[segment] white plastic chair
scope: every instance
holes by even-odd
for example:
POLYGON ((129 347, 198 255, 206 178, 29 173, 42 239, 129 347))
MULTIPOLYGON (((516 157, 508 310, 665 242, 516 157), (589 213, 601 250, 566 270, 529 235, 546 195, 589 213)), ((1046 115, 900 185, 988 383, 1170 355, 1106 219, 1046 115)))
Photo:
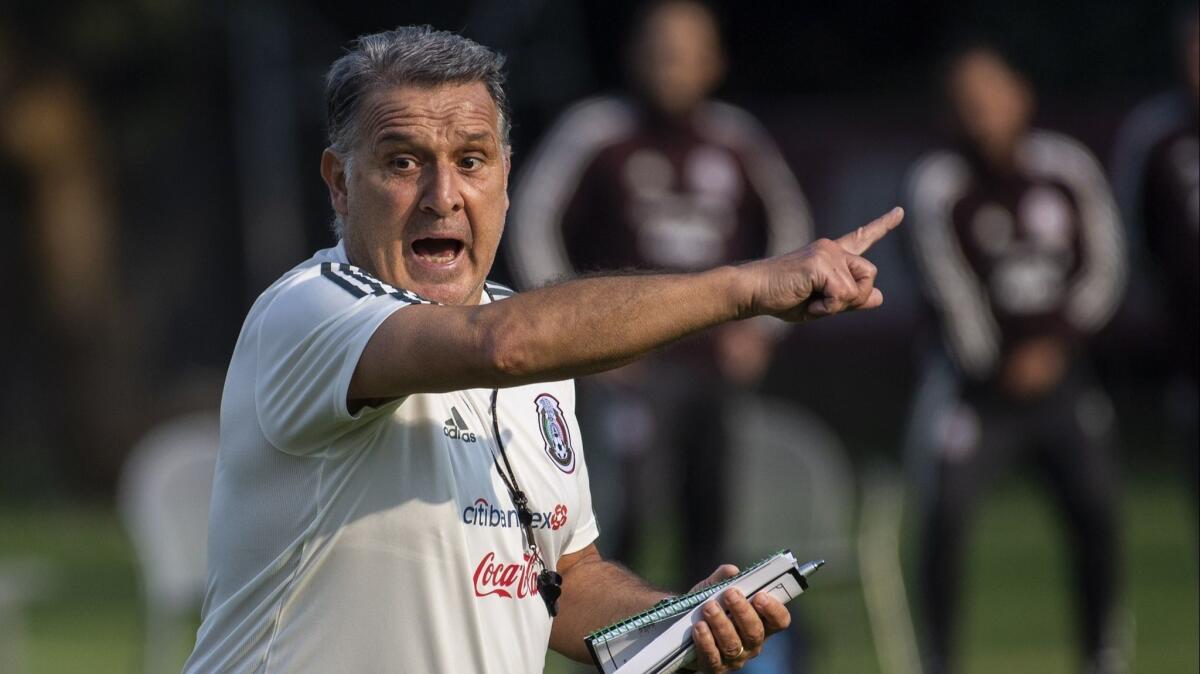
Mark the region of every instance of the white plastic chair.
POLYGON ((740 556, 766 555, 785 545, 791 545, 798 558, 827 560, 820 575, 825 578, 853 576, 855 487, 854 474, 841 441, 823 420, 792 403, 743 395, 731 408, 727 421, 734 449, 729 461, 739 498, 732 499, 728 535, 731 551, 740 556))
POLYGON ((856 479, 844 445, 824 420, 793 403, 743 395, 731 408, 726 423, 736 441, 730 463, 739 498, 731 499, 730 551, 749 562, 788 544, 799 560, 823 559, 828 563, 813 581, 819 585, 840 581, 861 583, 880 669, 884 674, 918 674, 919 664, 899 563, 899 531, 903 500, 903 483, 897 478, 872 473, 863 483, 859 531, 855 533, 856 479))
POLYGON ((177 671, 183 663, 179 659, 192 635, 182 636, 193 626, 205 590, 208 511, 219 440, 218 417, 215 412, 199 412, 176 417, 153 428, 134 448, 123 469, 119 491, 119 508, 139 560, 146 609, 145 671, 149 673, 177 671))
POLYGON ((52 568, 45 560, 34 557, 0 558, 0 672, 18 674, 28 671, 27 628, 24 612, 26 608, 48 597, 56 585, 52 568))

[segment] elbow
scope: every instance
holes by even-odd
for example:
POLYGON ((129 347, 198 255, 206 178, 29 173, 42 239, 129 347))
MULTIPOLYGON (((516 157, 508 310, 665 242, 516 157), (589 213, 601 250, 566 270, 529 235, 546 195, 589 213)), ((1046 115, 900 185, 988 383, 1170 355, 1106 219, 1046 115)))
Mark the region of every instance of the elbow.
POLYGON ((536 364, 528 340, 524 340, 516 331, 501 325, 485 330, 482 339, 487 379, 497 386, 507 386, 525 382, 536 372, 536 364))

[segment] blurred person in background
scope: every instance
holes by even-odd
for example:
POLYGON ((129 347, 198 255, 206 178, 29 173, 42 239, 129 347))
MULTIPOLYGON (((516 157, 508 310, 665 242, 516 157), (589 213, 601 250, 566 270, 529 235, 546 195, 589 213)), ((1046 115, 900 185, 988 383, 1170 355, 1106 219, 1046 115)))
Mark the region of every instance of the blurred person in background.
POLYGON ((961 133, 958 145, 926 155, 913 168, 908 186, 915 256, 941 329, 941 349, 926 364, 913 418, 908 453, 916 471, 922 511, 920 578, 927 670, 935 674, 954 671, 964 544, 982 490, 1013 464, 1033 464, 1044 477, 1064 515, 1071 548, 1085 673, 1123 671, 1111 628, 1117 597, 1116 466, 1110 445, 1113 422, 1112 406, 1089 370, 1085 351, 1089 337, 1107 322, 1122 296, 1127 269, 1118 212, 1098 163, 1086 149, 1068 136, 1031 128, 1035 100, 1030 84, 993 48, 975 45, 951 58, 944 85, 961 133))
POLYGON ((119 283, 114 189, 109 182, 110 161, 97 112, 82 81, 68 65, 17 37, 16 26, 0 25, 0 225, 8 238, 0 274, 9 293, 5 308, 9 318, 0 332, 4 356, 3 419, 1 424, 7 477, 14 478, 14 490, 29 485, 70 487, 86 493, 101 490, 112 481, 128 432, 129 351, 125 347, 130 323, 123 318, 119 283))
MULTIPOLYGON (((676 0, 651 4, 635 18, 627 55, 631 85, 630 94, 589 99, 569 110, 546 135, 517 183, 511 220, 510 267, 521 285, 530 289, 579 272, 620 269, 701 270, 736 261, 795 250, 811 239, 811 218, 800 188, 770 137, 746 111, 708 98, 721 82, 726 68, 717 22, 712 10, 698 2, 676 0)), ((634 561, 652 491, 661 492, 663 483, 678 483, 678 515, 682 520, 682 571, 688 578, 721 558, 727 506, 722 488, 730 442, 723 411, 732 393, 753 386, 764 373, 779 332, 751 321, 725 326, 635 364, 585 381, 583 409, 595 460, 620 473, 624 494, 616 490, 596 506, 604 528, 615 533, 614 557, 634 561), (655 464, 653 448, 666 448, 673 457, 668 467, 655 464), (714 498, 693 499, 695 493, 713 494, 714 498)))
POLYGON ((1149 271, 1164 299, 1175 380, 1170 383, 1169 416, 1182 452, 1194 508, 1197 504, 1198 469, 1197 457, 1200 434, 1197 421, 1200 381, 1200 130, 1200 14, 1193 6, 1181 21, 1184 86, 1148 101, 1132 113, 1121 132, 1114 162, 1114 181, 1125 188, 1121 193, 1124 209, 1149 252, 1149 271))

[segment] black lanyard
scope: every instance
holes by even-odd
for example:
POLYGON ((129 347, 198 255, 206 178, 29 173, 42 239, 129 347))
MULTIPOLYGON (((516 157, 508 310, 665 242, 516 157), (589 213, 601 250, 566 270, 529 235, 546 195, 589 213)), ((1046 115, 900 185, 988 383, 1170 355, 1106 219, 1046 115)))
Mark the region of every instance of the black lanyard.
MULTIPOLYGON (((501 467, 496 455, 496 451, 489 448, 497 471, 503 482, 517 511, 519 521, 522 527, 527 551, 532 555, 541 569, 536 579, 537 590, 544 602, 551 619, 558 614, 558 600, 562 593, 562 576, 548 567, 540 554, 532 529, 533 519, 527 496, 520 489, 506 452, 499 428, 497 408, 498 389, 494 388, 491 395, 490 408, 495 443, 508 474, 501 467)), ((490 302, 496 302, 495 298, 485 284, 485 290, 490 302)))
POLYGON ((553 619, 558 613, 558 600, 562 592, 562 578, 560 574, 548 568, 540 554, 532 529, 533 517, 527 497, 520 488, 508 458, 499 428, 497 408, 498 390, 493 388, 490 407, 495 444, 503 461, 504 469, 500 464, 495 451, 489 448, 496 469, 509 494, 517 513, 523 531, 526 549, 533 557, 541 569, 536 579, 537 589, 547 608, 549 614, 553 619))

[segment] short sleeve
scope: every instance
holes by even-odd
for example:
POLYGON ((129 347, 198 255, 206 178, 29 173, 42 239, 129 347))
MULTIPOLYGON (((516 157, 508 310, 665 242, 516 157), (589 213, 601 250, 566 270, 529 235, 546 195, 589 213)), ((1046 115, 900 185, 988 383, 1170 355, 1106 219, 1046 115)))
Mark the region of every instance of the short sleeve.
POLYGON ((568 417, 572 432, 578 440, 576 445, 578 472, 577 478, 578 498, 578 509, 582 516, 572 531, 562 550, 561 555, 571 554, 582 550, 598 538, 599 531, 593 508, 588 471, 584 453, 582 437, 575 414, 574 385, 572 381, 571 386, 572 393, 569 403, 565 406, 568 412, 568 417))
POLYGON ((397 310, 424 301, 374 280, 348 264, 326 263, 281 287, 265 310, 258 325, 257 362, 254 397, 260 426, 266 438, 277 448, 291 454, 303 455, 318 452, 353 426, 394 410, 401 400, 376 408, 365 408, 352 415, 346 405, 350 382, 365 346, 378 327, 397 310))

